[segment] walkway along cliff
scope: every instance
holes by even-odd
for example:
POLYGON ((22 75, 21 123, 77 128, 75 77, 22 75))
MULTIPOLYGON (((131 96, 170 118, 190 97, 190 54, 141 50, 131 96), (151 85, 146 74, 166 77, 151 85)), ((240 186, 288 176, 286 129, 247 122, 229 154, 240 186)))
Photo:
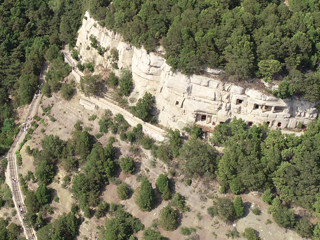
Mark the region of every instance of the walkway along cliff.
POLYGON ((148 53, 143 48, 139 49, 122 40, 120 35, 101 26, 86 12, 78 37, 76 46, 81 56, 81 63, 93 62, 106 68, 111 68, 110 51, 105 52, 101 57, 96 49, 90 47, 90 36, 94 36, 100 46, 106 49, 116 48, 119 52, 118 69, 113 71, 119 76, 121 68, 129 68, 132 72, 134 83, 134 90, 130 97, 141 98, 147 90, 155 96, 159 124, 168 127, 181 129, 187 125, 195 123, 208 130, 213 129, 216 124, 229 121, 235 117, 241 118, 250 125, 266 122, 273 128, 296 128, 299 122, 307 124, 316 119, 318 112, 314 104, 295 97, 288 99, 280 99, 253 89, 240 87, 232 83, 220 81, 218 77, 222 70, 207 69, 206 76, 195 75, 187 76, 178 72, 172 72, 162 56, 165 50, 160 46, 156 52, 148 53))

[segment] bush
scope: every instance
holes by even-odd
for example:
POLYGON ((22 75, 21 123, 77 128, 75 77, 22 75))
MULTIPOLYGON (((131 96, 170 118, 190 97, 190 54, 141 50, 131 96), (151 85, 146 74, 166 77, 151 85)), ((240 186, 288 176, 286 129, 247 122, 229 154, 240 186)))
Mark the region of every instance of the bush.
POLYGON ((79 59, 78 52, 77 50, 73 49, 72 52, 72 57, 73 59, 78 60, 79 59))
POLYGON ((295 224, 295 220, 294 211, 283 206, 279 197, 277 197, 273 200, 272 204, 269 208, 270 211, 272 216, 277 224, 282 227, 287 228, 293 228, 295 224))
POLYGON ((124 200, 129 198, 129 189, 127 185, 128 184, 122 183, 117 187, 117 191, 118 197, 122 200, 124 200))
POLYGON ((13 218, 17 213, 15 209, 11 211, 11 214, 13 218))
POLYGON ((95 121, 93 120, 97 119, 97 115, 92 115, 87 119, 90 121, 95 121))
POLYGON ((261 212, 260 209, 256 208, 252 211, 254 213, 252 214, 259 215, 260 215, 261 212))
POLYGON ((233 204, 231 200, 227 198, 216 198, 218 199, 214 200, 213 205, 211 211, 212 211, 214 216, 218 216, 222 221, 226 222, 233 221, 235 217, 235 213, 233 204))
POLYGON ((98 139, 102 137, 104 135, 101 133, 99 133, 94 136, 98 139))
POLYGON ((59 201, 59 197, 58 196, 54 196, 54 201, 58 203, 59 201))
POLYGON ((177 229, 178 225, 178 220, 177 222, 178 215, 176 211, 168 205, 167 206, 163 208, 160 212, 160 216, 159 223, 165 231, 172 231, 176 229, 177 229))
POLYGON ((210 207, 207 209, 207 213, 213 218, 215 215, 215 208, 214 207, 210 207))
POLYGON ((187 185, 190 186, 192 182, 191 179, 187 179, 186 182, 187 185))
POLYGON ((144 149, 151 149, 151 148, 153 144, 153 139, 147 136, 143 137, 140 141, 140 143, 144 149))
POLYGON ((167 164, 171 161, 172 157, 172 155, 170 149, 167 145, 162 145, 158 147, 157 152, 156 154, 158 158, 162 161, 167 164))
POLYGON ((134 172, 136 168, 135 169, 135 164, 133 158, 129 157, 125 157, 121 158, 120 166, 123 172, 127 174, 130 174, 134 172))
POLYGON ((80 63, 80 62, 77 64, 77 68, 81 71, 84 71, 85 67, 85 66, 80 63))
POLYGON ((126 133, 122 132, 120 135, 120 140, 122 141, 126 141, 127 140, 127 136, 126 133))
POLYGON ((108 82, 111 86, 115 86, 114 87, 118 85, 119 81, 118 76, 117 78, 114 72, 111 72, 109 77, 108 82))
POLYGON ((220 193, 223 194, 226 192, 225 186, 221 186, 219 190, 220 193))
POLYGON ((85 64, 85 68, 87 68, 90 72, 94 72, 94 65, 90 62, 85 64))
POLYGON ((250 228, 246 228, 244 232, 244 236, 245 236, 247 240, 259 240, 259 239, 256 232, 253 228, 249 227, 250 228))
MULTIPOLYGON (((150 228, 146 229, 143 233, 143 239, 146 240, 167 240, 167 238, 163 237, 160 233, 150 228)), ((131 240, 130 238, 129 240, 131 240)))
POLYGON ((186 206, 185 207, 186 202, 186 198, 179 193, 176 193, 173 197, 172 201, 172 205, 176 207, 179 211, 183 212, 188 211, 190 211, 190 208, 186 206))
POLYGON ((192 228, 184 227, 180 227, 180 233, 183 235, 191 235, 192 232, 195 232, 195 229, 191 227, 192 228))

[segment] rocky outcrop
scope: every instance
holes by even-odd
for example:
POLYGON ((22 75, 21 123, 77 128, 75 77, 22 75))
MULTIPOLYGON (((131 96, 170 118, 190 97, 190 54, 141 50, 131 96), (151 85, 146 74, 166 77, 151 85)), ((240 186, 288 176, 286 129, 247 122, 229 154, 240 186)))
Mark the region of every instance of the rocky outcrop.
MULTIPOLYGON (((160 47, 156 52, 148 53, 142 48, 136 48, 123 41, 120 35, 104 28, 100 26, 86 13, 82 26, 79 31, 79 36, 77 42, 77 47, 80 52, 82 62, 92 61, 97 65, 101 65, 106 68, 112 67, 108 51, 101 57, 95 48, 88 49, 90 42, 89 38, 91 35, 95 36, 101 46, 107 49, 117 48, 119 53, 119 58, 118 65, 119 69, 128 68, 132 71, 135 87, 132 97, 138 98, 143 96, 146 91, 152 93, 155 97, 157 110, 156 114, 161 125, 168 127, 181 129, 188 124, 195 123, 210 131, 217 124, 228 121, 235 117, 244 119, 249 125, 266 122, 272 127, 280 127, 295 128, 300 121, 304 124, 309 123, 317 117, 317 110, 314 103, 310 103, 298 98, 288 99, 279 99, 273 96, 266 95, 259 91, 253 89, 237 86, 231 83, 223 82, 217 79, 222 70, 208 69, 206 76, 201 76, 197 75, 187 76, 178 72, 172 72, 162 56, 164 50, 160 47)), ((120 75, 120 70, 116 70, 116 74, 120 75)))

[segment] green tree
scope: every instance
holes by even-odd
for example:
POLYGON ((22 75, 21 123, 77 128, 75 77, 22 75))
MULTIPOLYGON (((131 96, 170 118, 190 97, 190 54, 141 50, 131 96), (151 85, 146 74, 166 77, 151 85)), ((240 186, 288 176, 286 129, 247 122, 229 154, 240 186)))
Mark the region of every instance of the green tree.
POLYGON ((127 174, 130 174, 134 172, 136 168, 135 169, 135 164, 133 158, 129 157, 125 157, 121 158, 120 166, 123 172, 127 174))
POLYGON ((62 83, 61 92, 62 99, 63 97, 66 100, 70 100, 72 97, 74 93, 74 89, 73 84, 62 83))
POLYGON ((127 185, 128 184, 122 183, 117 187, 117 192, 118 196, 121 200, 125 200, 129 198, 129 195, 130 191, 127 185))
POLYGON ((129 96, 132 91, 133 87, 133 83, 132 76, 129 70, 122 70, 120 80, 120 93, 126 96, 129 96))
POLYGON ((270 205, 272 202, 273 196, 270 189, 266 189, 268 190, 265 190, 262 196, 261 195, 262 200, 270 205))
POLYGON ((181 146, 181 140, 180 131, 176 129, 176 130, 173 131, 171 128, 169 131, 170 140, 169 138, 170 146, 171 150, 173 154, 173 157, 178 157, 179 153, 179 150, 181 146))
POLYGON ((160 174, 157 179, 156 182, 156 187, 157 189, 161 195, 162 199, 167 200, 171 199, 170 198, 170 195, 169 180, 166 174, 160 174))
POLYGON ((41 206, 43 206, 49 203, 50 201, 50 192, 48 188, 47 188, 45 184, 40 184, 35 193, 36 198, 38 202, 41 206))
POLYGON ((151 184, 146 178, 143 178, 139 189, 138 194, 136 198, 136 203, 141 210, 144 211, 151 211, 154 206, 156 201, 155 198, 155 194, 151 184))
POLYGON ((5 119, 4 124, 3 122, 2 132, 6 132, 5 133, 10 131, 14 128, 15 124, 14 123, 14 119, 12 118, 8 118, 10 119, 5 119))
POLYGON ((86 76, 81 78, 80 81, 80 86, 82 91, 87 95, 89 94, 94 95, 98 95, 99 93, 99 87, 100 83, 97 75, 88 75, 86 76))
POLYGON ((273 218, 278 225, 282 227, 289 228, 293 228, 295 224, 295 219, 293 210, 288 209, 282 205, 281 200, 277 196, 273 201, 271 206, 269 208, 273 218))
POLYGON ((233 205, 234 206, 235 218, 241 218, 243 216, 244 212, 244 208, 242 200, 242 197, 241 196, 237 196, 234 200, 233 205))
POLYGON ((170 162, 172 158, 172 154, 170 150, 166 145, 163 144, 161 145, 157 148, 157 150, 156 154, 158 158, 162 161, 167 164, 169 164, 169 162, 170 162))
POLYGON ((313 235, 314 226, 313 225, 309 220, 310 219, 304 218, 302 218, 298 220, 295 227, 295 230, 301 237, 306 238, 311 238, 313 235))
POLYGON ((122 207, 118 207, 116 211, 114 213, 114 218, 108 219, 106 219, 105 229, 104 234, 104 239, 107 240, 118 240, 129 239, 129 238, 132 234, 137 232, 143 229, 144 225, 140 222, 140 220, 134 217, 130 214, 125 211, 122 207))
POLYGON ((295 93, 295 88, 293 84, 290 84, 285 80, 279 84, 279 89, 273 91, 273 94, 282 99, 291 96, 295 93))
POLYGON ((150 93, 146 92, 143 97, 144 98, 140 98, 137 103, 136 106, 131 107, 131 111, 133 115, 147 122, 151 120, 152 117, 151 112, 152 109, 154 104, 153 100, 153 96, 150 93))
POLYGON ((114 72, 111 72, 109 77, 108 81, 110 85, 115 87, 116 86, 118 85, 119 81, 118 76, 117 78, 114 72))
POLYGON ((160 212, 160 216, 159 223, 164 230, 169 231, 173 231, 177 229, 178 225, 178 220, 177 222, 178 215, 176 211, 168 205, 167 206, 163 208, 160 212))
POLYGON ((43 160, 37 168, 35 172, 35 176, 39 179, 40 183, 42 183, 46 185, 50 183, 54 177, 55 173, 53 164, 52 164, 46 160, 43 160))
POLYGON ((189 176, 196 178, 200 176, 212 176, 216 168, 217 162, 217 154, 213 147, 206 143, 201 141, 194 138, 192 138, 185 142, 179 152, 180 153, 179 157, 181 164, 181 166, 189 176))
POLYGON ((279 72, 282 68, 281 63, 277 60, 261 60, 258 64, 260 76, 261 74, 262 76, 266 82, 270 81, 272 79, 273 75, 279 72))
POLYGON ((217 198, 217 199, 213 201, 213 206, 211 210, 214 216, 218 216, 222 221, 227 222, 233 221, 236 216, 235 215, 234 207, 232 202, 230 199, 226 198, 217 198))

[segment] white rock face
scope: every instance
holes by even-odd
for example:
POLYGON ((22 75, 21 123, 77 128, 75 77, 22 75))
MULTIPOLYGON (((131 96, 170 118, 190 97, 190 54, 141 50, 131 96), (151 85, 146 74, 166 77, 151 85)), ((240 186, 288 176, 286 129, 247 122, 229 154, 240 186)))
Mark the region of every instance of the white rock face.
POLYGON ((196 123, 209 131, 213 129, 216 124, 228 121, 235 117, 244 119, 246 122, 255 124, 267 122, 273 127, 282 127, 295 128, 300 121, 304 124, 309 123, 317 117, 317 111, 314 103, 310 103, 301 99, 287 99, 283 100, 275 97, 266 95, 256 90, 247 88, 243 88, 230 83, 220 81, 217 76, 222 72, 218 69, 206 69, 206 72, 209 77, 196 75, 187 76, 178 72, 170 72, 171 67, 166 64, 165 59, 159 55, 165 51, 160 47, 158 52, 148 54, 144 48, 139 49, 123 41, 120 35, 102 27, 91 18, 90 17, 88 11, 80 29, 77 43, 77 47, 82 57, 81 61, 86 62, 91 61, 106 68, 110 67, 111 64, 108 58, 109 51, 102 56, 97 53, 97 50, 91 47, 89 51, 86 46, 90 46, 89 36, 95 36, 99 44, 106 49, 117 48, 119 52, 119 59, 118 63, 119 69, 114 72, 119 76, 121 68, 129 68, 132 72, 135 87, 132 96, 138 97, 142 97, 146 91, 152 93, 156 98, 157 116, 160 124, 166 127, 176 128, 181 129, 188 124, 196 123))

